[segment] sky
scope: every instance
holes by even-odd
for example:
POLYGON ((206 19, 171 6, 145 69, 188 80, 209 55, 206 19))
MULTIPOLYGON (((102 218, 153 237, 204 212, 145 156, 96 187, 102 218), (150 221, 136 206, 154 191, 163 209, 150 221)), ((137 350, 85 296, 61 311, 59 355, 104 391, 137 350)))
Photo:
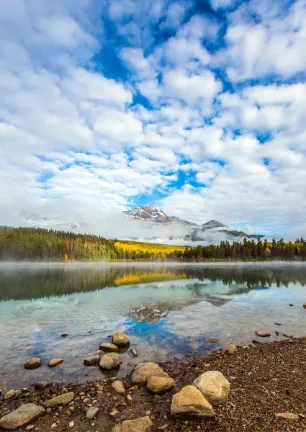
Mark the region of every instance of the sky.
POLYGON ((199 224, 215 218, 231 226, 258 233, 283 233, 294 236, 306 235, 306 191, 306 0, 115 0, 0 0, 0 224, 20 224, 19 213, 52 220, 76 220, 100 222, 134 206, 154 204, 168 213, 199 224))

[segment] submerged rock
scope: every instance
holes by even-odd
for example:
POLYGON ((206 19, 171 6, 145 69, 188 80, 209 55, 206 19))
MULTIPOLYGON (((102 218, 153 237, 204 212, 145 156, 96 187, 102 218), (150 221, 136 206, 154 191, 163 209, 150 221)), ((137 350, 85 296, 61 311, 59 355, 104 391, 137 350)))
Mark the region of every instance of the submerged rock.
POLYGON ((217 405, 225 402, 228 400, 230 389, 230 384, 228 380, 224 376, 221 372, 215 371, 208 371, 199 376, 193 383, 194 386, 198 388, 209 402, 213 405, 217 405))
POLYGON ((25 362, 24 367, 26 369, 35 369, 39 368, 42 364, 42 360, 39 358, 30 358, 25 362))
POLYGON ((118 347, 116 345, 109 343, 102 343, 100 346, 100 350, 104 351, 105 352, 116 352, 118 351, 118 347))
POLYGON ((220 342, 220 339, 218 338, 210 337, 206 339, 207 344, 208 343, 215 344, 220 342))
POLYGON ((66 405, 70 403, 74 398, 74 393, 72 392, 70 392, 53 398, 48 400, 44 404, 47 408, 51 408, 56 407, 62 405, 66 405))
POLYGON ((168 377, 150 376, 147 382, 147 388, 154 393, 164 393, 171 390, 175 385, 175 381, 172 378, 168 377))
POLYGON ((92 356, 84 359, 84 364, 85 366, 89 366, 98 365, 99 363, 100 358, 97 354, 96 356, 92 356))
POLYGON ((256 331, 255 334, 260 337, 270 337, 271 335, 272 334, 265 331, 256 331))
POLYGON ((120 360, 118 356, 118 354, 114 353, 107 353, 109 354, 105 354, 101 359, 99 364, 102 369, 110 370, 111 369, 118 367, 120 364, 120 360))
POLYGON ((129 420, 125 421, 121 424, 117 425, 113 428, 113 432, 148 432, 153 424, 149 417, 147 416, 145 417, 140 418, 133 420, 129 420))
POLYGON ((169 378, 168 374, 164 371, 162 370, 158 364, 152 362, 149 362, 145 363, 141 363, 136 366, 133 372, 132 377, 132 383, 136 384, 143 383, 147 383, 148 379, 152 376, 163 377, 169 378))
POLYGON ((206 399, 203 395, 200 390, 193 386, 189 386, 191 385, 185 387, 179 392, 174 395, 172 399, 171 410, 171 414, 175 416, 180 415, 204 417, 214 417, 215 413, 212 406, 206 399))
POLYGON ((14 430, 18 428, 23 427, 27 425, 45 413, 45 409, 43 407, 36 405, 32 403, 28 403, 20 406, 19 408, 1 418, 0 423, 0 428, 7 430, 14 430))
POLYGON ((121 331, 117 331, 112 334, 112 343, 118 346, 126 346, 130 344, 130 339, 126 334, 121 331))
POLYGON ((52 368, 57 366, 61 364, 61 362, 62 364, 64 360, 61 358, 59 359, 53 359, 49 361, 48 366, 48 367, 52 368))

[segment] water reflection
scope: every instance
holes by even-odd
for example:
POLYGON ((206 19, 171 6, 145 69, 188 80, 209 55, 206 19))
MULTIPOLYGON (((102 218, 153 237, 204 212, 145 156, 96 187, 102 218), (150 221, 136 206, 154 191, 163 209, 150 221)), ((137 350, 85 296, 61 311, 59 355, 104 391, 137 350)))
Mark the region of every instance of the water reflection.
POLYGON ((122 363, 118 376, 128 373, 136 362, 152 360, 164 360, 183 357, 187 353, 200 354, 214 348, 225 347, 232 342, 239 344, 249 343, 254 337, 254 330, 267 329, 273 334, 270 340, 279 338, 274 333, 274 322, 282 322, 281 333, 289 333, 298 336, 305 335, 306 313, 302 306, 305 301, 306 266, 300 265, 225 266, 122 265, 104 266, 92 265, 0 266, 0 295, 1 363, 0 388, 8 383, 12 386, 26 386, 39 379, 58 380, 81 380, 99 377, 101 373, 98 368, 85 368, 82 363, 84 357, 93 354, 113 330, 121 328, 127 332, 139 354, 136 359, 128 352, 121 354, 122 363), (44 366, 38 370, 23 372, 24 359, 38 355, 46 365, 51 358, 64 357, 64 364, 51 370, 44 366), (210 337, 220 337, 220 344, 211 344, 206 340, 210 337), (63 340, 60 335, 65 331, 70 335, 63 340))

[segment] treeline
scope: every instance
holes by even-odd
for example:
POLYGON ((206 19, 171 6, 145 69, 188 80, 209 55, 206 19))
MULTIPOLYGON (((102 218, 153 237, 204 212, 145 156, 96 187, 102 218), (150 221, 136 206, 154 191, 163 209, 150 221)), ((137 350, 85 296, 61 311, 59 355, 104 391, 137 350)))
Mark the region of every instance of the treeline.
POLYGON ((290 260, 306 260, 306 243, 304 239, 298 239, 293 243, 282 240, 269 242, 260 240, 256 241, 244 239, 242 243, 221 242, 220 245, 199 246, 195 247, 171 246, 158 244, 111 240, 99 236, 36 228, 22 228, 0 227, 0 260, 35 261, 86 261, 109 260, 155 260, 192 261, 217 261, 221 260, 230 261, 243 260, 247 261, 290 260))

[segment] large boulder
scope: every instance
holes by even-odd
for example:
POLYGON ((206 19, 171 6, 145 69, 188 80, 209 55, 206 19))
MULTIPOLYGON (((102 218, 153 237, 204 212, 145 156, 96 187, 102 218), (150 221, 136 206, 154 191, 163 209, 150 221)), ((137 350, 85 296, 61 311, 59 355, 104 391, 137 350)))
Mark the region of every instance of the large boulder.
POLYGON ((112 334, 112 341, 114 345, 119 346, 126 346, 130 344, 130 339, 126 334, 121 331, 117 331, 112 334))
POLYGON ((113 432, 148 432, 153 424, 152 423, 152 422, 148 416, 137 419, 124 421, 122 424, 117 425, 113 428, 113 432))
POLYGON ((157 394, 164 393, 170 390, 175 386, 175 382, 172 378, 168 377, 150 376, 147 382, 147 388, 152 392, 157 394))
POLYGON ((100 350, 102 350, 104 352, 117 352, 118 350, 118 346, 115 345, 110 343, 102 343, 100 346, 100 350))
POLYGON ((117 353, 106 353, 101 359, 99 364, 102 369, 110 370, 115 368, 119 366, 120 364, 120 360, 117 353))
POLYGON ((212 406, 206 399, 203 395, 200 390, 193 386, 190 385, 185 387, 179 392, 174 395, 172 399, 171 410, 171 414, 175 416, 189 416, 206 417, 208 418, 216 416, 214 410, 212 406))
POLYGON ((149 362, 145 363, 141 363, 136 366, 133 372, 132 377, 132 383, 137 384, 143 383, 147 383, 148 379, 152 376, 162 377, 169 378, 168 374, 164 371, 162 370, 158 364, 152 362, 149 362))
POLYGON ((0 429, 10 430, 14 430, 27 425, 45 413, 45 409, 43 407, 36 405, 32 403, 28 403, 20 406, 19 408, 1 418, 0 423, 0 429))
POLYGON ((47 408, 51 408, 56 407, 62 405, 66 405, 70 403, 74 398, 74 394, 73 392, 69 392, 59 396, 57 396, 45 402, 44 404, 47 408))
POLYGON ((208 371, 199 376, 193 383, 194 386, 198 388, 209 402, 213 405, 217 405, 225 402, 228 400, 230 389, 230 384, 228 380, 224 376, 221 372, 215 371, 208 371))
POLYGON ((27 369, 35 369, 39 368, 42 364, 42 360, 39 358, 31 358, 25 361, 24 368, 27 369))

